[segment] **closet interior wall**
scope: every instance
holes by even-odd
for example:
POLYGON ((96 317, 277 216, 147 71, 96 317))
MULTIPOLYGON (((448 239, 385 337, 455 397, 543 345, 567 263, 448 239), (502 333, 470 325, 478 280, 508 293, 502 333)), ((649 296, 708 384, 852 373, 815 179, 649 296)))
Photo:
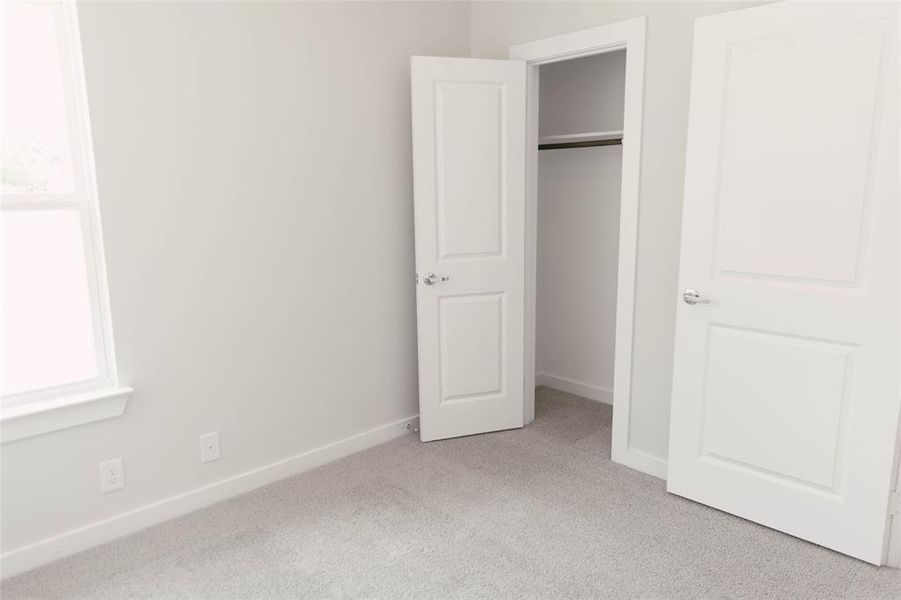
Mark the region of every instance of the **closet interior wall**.
MULTIPOLYGON (((622 146, 609 146, 539 151, 538 166, 538 240, 536 334, 536 384, 564 390, 612 404, 613 392, 614 354, 622 146)), ((625 50, 541 66, 540 72, 539 127, 540 137, 622 130, 625 71, 625 50)))

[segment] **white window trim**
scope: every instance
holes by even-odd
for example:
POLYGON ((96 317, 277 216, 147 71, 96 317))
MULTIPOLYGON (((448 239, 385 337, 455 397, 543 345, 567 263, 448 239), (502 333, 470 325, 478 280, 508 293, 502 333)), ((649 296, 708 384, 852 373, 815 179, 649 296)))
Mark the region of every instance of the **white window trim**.
POLYGON ((0 444, 124 414, 131 388, 119 385, 113 338, 108 287, 87 96, 77 11, 74 0, 49 4, 56 14, 67 110, 75 185, 75 192, 71 194, 3 194, 2 211, 70 208, 78 211, 82 224, 85 258, 92 313, 98 374, 94 379, 4 397, 0 409, 0 444))
POLYGON ((6 443, 47 433, 119 416, 124 413, 129 398, 133 390, 128 387, 115 387, 88 392, 57 397, 4 408, 0 423, 0 436, 2 443, 6 443))

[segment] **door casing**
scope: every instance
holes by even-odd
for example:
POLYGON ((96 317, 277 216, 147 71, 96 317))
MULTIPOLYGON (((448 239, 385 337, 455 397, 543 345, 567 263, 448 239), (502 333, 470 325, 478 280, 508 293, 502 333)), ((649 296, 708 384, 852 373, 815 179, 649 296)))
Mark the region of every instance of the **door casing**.
POLYGON ((645 52, 647 18, 643 16, 513 46, 509 49, 509 58, 527 62, 526 144, 525 283, 524 422, 528 424, 535 419, 535 361, 537 242, 538 201, 537 184, 538 177, 539 69, 541 65, 622 50, 626 50, 626 59, 620 225, 617 286, 612 457, 614 461, 660 478, 666 477, 666 461, 630 446, 629 428, 631 407, 632 359, 640 184, 645 52))

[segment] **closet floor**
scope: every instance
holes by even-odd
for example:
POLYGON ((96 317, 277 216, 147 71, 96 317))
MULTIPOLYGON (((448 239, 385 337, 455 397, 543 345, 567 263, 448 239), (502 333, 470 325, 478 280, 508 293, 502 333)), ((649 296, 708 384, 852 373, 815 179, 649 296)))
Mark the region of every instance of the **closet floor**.
POLYGON ((664 482, 610 462, 611 407, 550 389, 538 388, 536 422, 524 429, 423 444, 413 434, 2 582, 2 598, 180 598, 630 598, 899 598, 901 571, 875 567, 666 493, 664 482))

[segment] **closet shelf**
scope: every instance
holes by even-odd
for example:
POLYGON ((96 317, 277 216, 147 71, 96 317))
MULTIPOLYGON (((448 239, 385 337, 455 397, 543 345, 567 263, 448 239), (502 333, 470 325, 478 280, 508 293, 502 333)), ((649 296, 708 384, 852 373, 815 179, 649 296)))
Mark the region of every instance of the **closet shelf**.
POLYGON ((559 135, 542 136, 538 139, 540 144, 549 144, 592 141, 606 140, 622 138, 623 134, 623 130, 614 130, 610 131, 591 132, 559 135))
POLYGON ((613 145, 621 144, 623 136, 623 130, 607 131, 545 136, 539 137, 539 150, 573 148, 613 145))

